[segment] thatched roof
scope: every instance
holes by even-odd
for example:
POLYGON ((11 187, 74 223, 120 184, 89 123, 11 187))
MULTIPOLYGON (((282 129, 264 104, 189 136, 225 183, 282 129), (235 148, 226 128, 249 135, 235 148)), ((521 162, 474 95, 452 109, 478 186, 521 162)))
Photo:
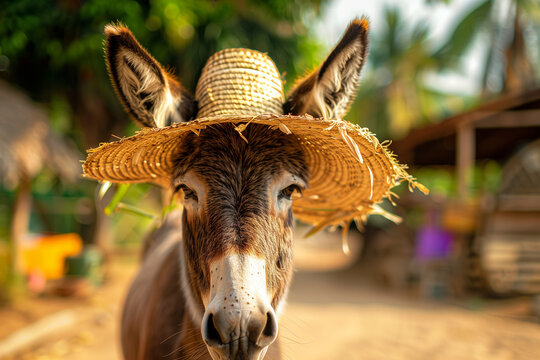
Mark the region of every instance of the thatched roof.
POLYGON ((0 181, 7 187, 15 187, 22 176, 32 178, 45 166, 49 167, 65 181, 75 181, 81 173, 79 161, 82 157, 72 144, 67 142, 56 134, 50 129, 48 116, 44 110, 32 101, 23 93, 4 81, 0 80, 0 181))

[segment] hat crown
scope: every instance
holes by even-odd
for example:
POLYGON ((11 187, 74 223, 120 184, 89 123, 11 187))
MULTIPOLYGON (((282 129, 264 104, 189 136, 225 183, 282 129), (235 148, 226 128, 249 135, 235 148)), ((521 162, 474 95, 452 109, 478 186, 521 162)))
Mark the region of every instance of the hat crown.
POLYGON ((228 49, 217 52, 207 61, 197 85, 195 97, 198 103, 199 110, 197 117, 199 118, 223 115, 242 115, 283 114, 283 105, 284 99, 283 88, 279 73, 273 61, 265 54, 250 49, 228 49))

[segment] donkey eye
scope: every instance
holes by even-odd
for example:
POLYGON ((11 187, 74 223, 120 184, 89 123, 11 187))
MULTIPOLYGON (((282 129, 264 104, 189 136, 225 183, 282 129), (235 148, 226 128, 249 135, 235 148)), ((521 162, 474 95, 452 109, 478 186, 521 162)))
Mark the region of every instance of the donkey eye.
POLYGON ((175 189, 175 193, 177 193, 181 190, 183 191, 184 197, 185 200, 192 199, 196 201, 198 200, 198 198, 196 192, 184 184, 178 184, 175 189))
POLYGON ((299 193, 303 192, 302 191, 301 188, 297 185, 295 184, 293 184, 281 190, 277 198, 291 200, 291 198, 293 194, 295 191, 299 193))

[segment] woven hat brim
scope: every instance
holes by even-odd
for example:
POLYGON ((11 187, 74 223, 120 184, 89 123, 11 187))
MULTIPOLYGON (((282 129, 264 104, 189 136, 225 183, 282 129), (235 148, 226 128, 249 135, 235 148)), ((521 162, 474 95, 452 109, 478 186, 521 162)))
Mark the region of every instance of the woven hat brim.
POLYGON ((293 213, 302 221, 316 225, 337 225, 353 219, 362 219, 371 212, 381 211, 374 205, 390 195, 390 189, 395 186, 402 180, 412 180, 388 149, 366 128, 362 128, 342 120, 328 120, 304 116, 278 115, 263 115, 259 116, 224 116, 198 119, 185 123, 174 124, 165 128, 145 128, 135 135, 91 149, 83 168, 85 176, 98 180, 122 183, 135 183, 148 182, 170 187, 174 170, 173 159, 186 134, 193 131, 197 135, 207 127, 218 124, 229 123, 234 125, 240 136, 245 128, 251 124, 263 124, 274 130, 283 132, 297 138, 303 150, 310 173, 309 187, 300 198, 293 201, 293 213))

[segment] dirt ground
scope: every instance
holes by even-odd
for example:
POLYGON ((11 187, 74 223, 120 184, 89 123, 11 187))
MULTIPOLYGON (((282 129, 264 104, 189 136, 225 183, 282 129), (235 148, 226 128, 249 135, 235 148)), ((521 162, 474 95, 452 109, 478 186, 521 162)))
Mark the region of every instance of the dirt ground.
MULTIPOLYGON (((502 360, 535 360, 540 358, 540 324, 528 315, 530 311, 529 299, 459 301, 454 303, 421 301, 411 295, 379 288, 363 275, 362 271, 357 268, 335 272, 298 272, 295 276, 284 315, 280 322, 280 333, 284 358, 298 360, 308 359, 417 360, 470 360, 479 359, 502 360)), ((113 268, 111 281, 94 296, 85 300, 59 300, 64 307, 94 309, 98 315, 95 319, 53 341, 17 358, 41 360, 64 359, 76 360, 103 359, 121 359, 118 344, 118 323, 119 311, 125 290, 134 269, 133 264, 119 264, 113 268)), ((54 300, 38 299, 19 306, 19 314, 29 311, 27 306, 34 307, 54 300)), ((3 309, 0 313, 2 324, 9 324, 9 318, 13 318, 13 313, 3 309)), ((0 326, 0 339, 7 337, 6 326, 0 326)))

